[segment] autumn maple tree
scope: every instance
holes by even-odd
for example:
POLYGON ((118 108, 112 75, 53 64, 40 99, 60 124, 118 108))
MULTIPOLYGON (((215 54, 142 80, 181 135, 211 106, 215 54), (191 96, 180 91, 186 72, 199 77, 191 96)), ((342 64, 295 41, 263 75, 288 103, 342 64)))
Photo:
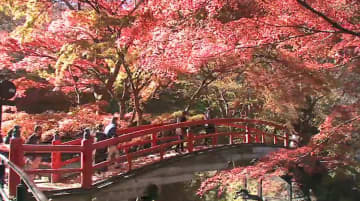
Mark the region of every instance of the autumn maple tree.
MULTIPOLYGON (((74 96, 76 105, 81 106, 84 93, 92 93, 97 101, 104 99, 117 105, 122 118, 129 107, 133 109, 133 120, 136 114, 138 124, 142 123, 145 103, 162 88, 176 90, 174 83, 182 82, 190 77, 196 78, 192 90, 188 90, 185 111, 194 108, 195 101, 215 101, 223 116, 240 115, 235 111, 242 107, 254 107, 248 112, 256 112, 256 117, 276 121, 287 125, 289 129, 303 136, 302 147, 291 151, 283 150, 268 157, 253 166, 246 168, 254 177, 272 173, 277 175, 299 173, 299 169, 307 176, 317 171, 305 166, 321 167, 328 173, 334 173, 337 168, 353 168, 352 174, 358 173, 358 164, 352 162, 357 148, 356 124, 359 100, 360 22, 360 2, 356 0, 271 0, 141 0, 137 1, 125 0, 114 1, 106 0, 53 0, 15 1, 0 0, 0 18, 10 22, 0 31, 0 70, 4 75, 35 87, 50 86, 55 91, 61 91, 74 96), (322 166, 315 163, 321 160, 332 161, 322 166), (34 75, 38 78, 35 83, 30 75, 34 75)), ((243 175, 244 167, 220 174, 217 181, 227 184, 225 173, 237 178, 243 175)), ((213 183, 208 181, 201 192, 209 190, 213 183)))

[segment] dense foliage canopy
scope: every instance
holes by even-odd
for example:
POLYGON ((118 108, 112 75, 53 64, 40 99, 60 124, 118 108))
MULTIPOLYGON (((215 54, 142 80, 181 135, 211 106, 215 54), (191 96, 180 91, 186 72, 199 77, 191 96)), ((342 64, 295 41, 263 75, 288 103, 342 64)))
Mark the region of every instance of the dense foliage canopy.
MULTIPOLYGON (((215 108, 221 117, 242 116, 266 119, 280 122, 303 137, 302 147, 292 151, 284 150, 274 154, 251 166, 224 172, 204 183, 201 193, 232 181, 250 172, 252 176, 260 177, 269 174, 281 175, 292 174, 300 179, 304 175, 313 175, 319 172, 326 172, 334 178, 343 170, 342 176, 348 179, 360 171, 357 155, 359 151, 359 122, 360 2, 356 0, 229 0, 85 0, 0 0, 0 73, 2 78, 15 80, 19 89, 17 100, 30 95, 32 88, 43 88, 47 90, 62 93, 70 99, 73 105, 78 106, 86 103, 97 104, 108 102, 108 111, 119 112, 122 119, 127 111, 133 111, 130 120, 142 125, 144 112, 153 111, 148 107, 159 107, 156 103, 163 101, 169 104, 183 102, 182 108, 196 113, 208 106, 215 108)), ((359 191, 359 181, 350 179, 359 191)), ((79 114, 76 121, 88 121, 79 114)), ((71 117, 63 113, 65 119, 71 117)), ((82 110, 79 106, 75 111, 82 110)))

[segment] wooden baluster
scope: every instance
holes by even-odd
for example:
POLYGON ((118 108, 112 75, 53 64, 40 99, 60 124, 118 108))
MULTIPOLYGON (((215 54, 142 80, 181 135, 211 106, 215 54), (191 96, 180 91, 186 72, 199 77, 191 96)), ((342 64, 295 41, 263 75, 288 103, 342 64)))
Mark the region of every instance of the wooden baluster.
POLYGON ((255 133, 255 141, 256 143, 260 143, 259 134, 257 133, 255 133))
POLYGON ((81 166, 82 170, 81 174, 81 187, 87 189, 91 188, 92 184, 93 166, 93 159, 92 155, 93 151, 92 144, 93 146, 93 138, 91 138, 90 133, 85 132, 84 135, 84 137, 81 143, 83 150, 81 153, 81 166))
MULTIPOLYGON (((61 168, 61 152, 52 152, 51 155, 51 168, 53 169, 57 169, 61 168)), ((52 145, 60 145, 61 143, 60 135, 57 132, 53 137, 52 145)), ((52 173, 51 176, 51 182, 54 183, 58 182, 61 179, 60 174, 56 173, 52 173)))
POLYGON ((187 140, 188 144, 187 147, 188 145, 188 150, 190 153, 193 152, 194 145, 193 142, 193 135, 189 130, 191 129, 187 129, 187 140))
POLYGON ((160 146, 160 160, 163 160, 164 154, 164 146, 162 143, 160 146))
MULTIPOLYGON (((10 145, 9 158, 11 162, 12 162, 19 167, 22 168, 24 167, 24 158, 23 143, 22 139, 17 136, 13 136, 10 141, 10 145)), ((9 183, 9 195, 12 196, 16 196, 17 186, 20 184, 21 180, 19 175, 17 175, 17 173, 11 169, 10 168, 9 179, 8 177, 9 183)))
POLYGON ((152 135, 152 139, 151 146, 153 147, 157 146, 157 133, 153 133, 152 135))
POLYGON ((246 126, 245 131, 245 143, 247 144, 251 143, 251 138, 248 128, 247 124, 246 126))
POLYGON ((288 133, 285 133, 284 136, 284 147, 288 147, 289 145, 289 137, 288 133))
POLYGON ((212 138, 212 145, 215 146, 218 144, 218 137, 216 134, 215 136, 216 132, 215 123, 214 125, 214 133, 213 132, 214 136, 212 138))
POLYGON ((129 154, 129 148, 128 146, 125 150, 126 155, 128 163, 128 171, 131 171, 132 167, 132 157, 130 152, 129 154))

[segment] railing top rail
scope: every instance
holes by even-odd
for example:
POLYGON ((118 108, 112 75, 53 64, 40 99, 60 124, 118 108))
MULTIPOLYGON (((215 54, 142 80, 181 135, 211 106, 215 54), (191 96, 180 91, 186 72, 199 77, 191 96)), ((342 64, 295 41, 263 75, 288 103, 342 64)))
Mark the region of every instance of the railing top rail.
POLYGON ((34 197, 37 201, 48 201, 48 198, 44 195, 42 191, 39 190, 33 182, 27 175, 23 170, 13 163, 5 156, 1 154, 0 155, 1 160, 8 164, 9 167, 18 174, 25 184, 30 190, 34 197))
POLYGON ((139 137, 150 134, 174 129, 179 128, 194 126, 207 124, 211 124, 226 125, 226 123, 245 123, 260 124, 272 126, 278 129, 285 130, 287 130, 287 128, 283 126, 276 124, 272 122, 261 120, 246 119, 236 118, 232 118, 228 119, 217 119, 205 120, 189 121, 185 122, 168 124, 161 126, 153 127, 148 129, 140 130, 134 132, 128 133, 118 137, 117 140, 118 142, 125 141, 129 140, 133 138, 139 137))

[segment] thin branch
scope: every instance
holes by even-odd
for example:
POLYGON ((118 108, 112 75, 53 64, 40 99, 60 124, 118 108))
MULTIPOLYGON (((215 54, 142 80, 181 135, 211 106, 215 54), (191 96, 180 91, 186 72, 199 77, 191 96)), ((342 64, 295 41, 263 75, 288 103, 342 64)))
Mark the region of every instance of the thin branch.
POLYGON ((322 18, 330 24, 335 28, 343 32, 344 33, 350 34, 356 36, 360 36, 360 33, 358 32, 353 31, 345 28, 335 21, 331 19, 324 14, 318 11, 313 8, 308 4, 307 4, 305 0, 297 0, 298 3, 305 8, 309 10, 315 14, 322 18))
POLYGON ((75 8, 67 1, 69 0, 62 0, 65 4, 70 10, 75 10, 75 8))

